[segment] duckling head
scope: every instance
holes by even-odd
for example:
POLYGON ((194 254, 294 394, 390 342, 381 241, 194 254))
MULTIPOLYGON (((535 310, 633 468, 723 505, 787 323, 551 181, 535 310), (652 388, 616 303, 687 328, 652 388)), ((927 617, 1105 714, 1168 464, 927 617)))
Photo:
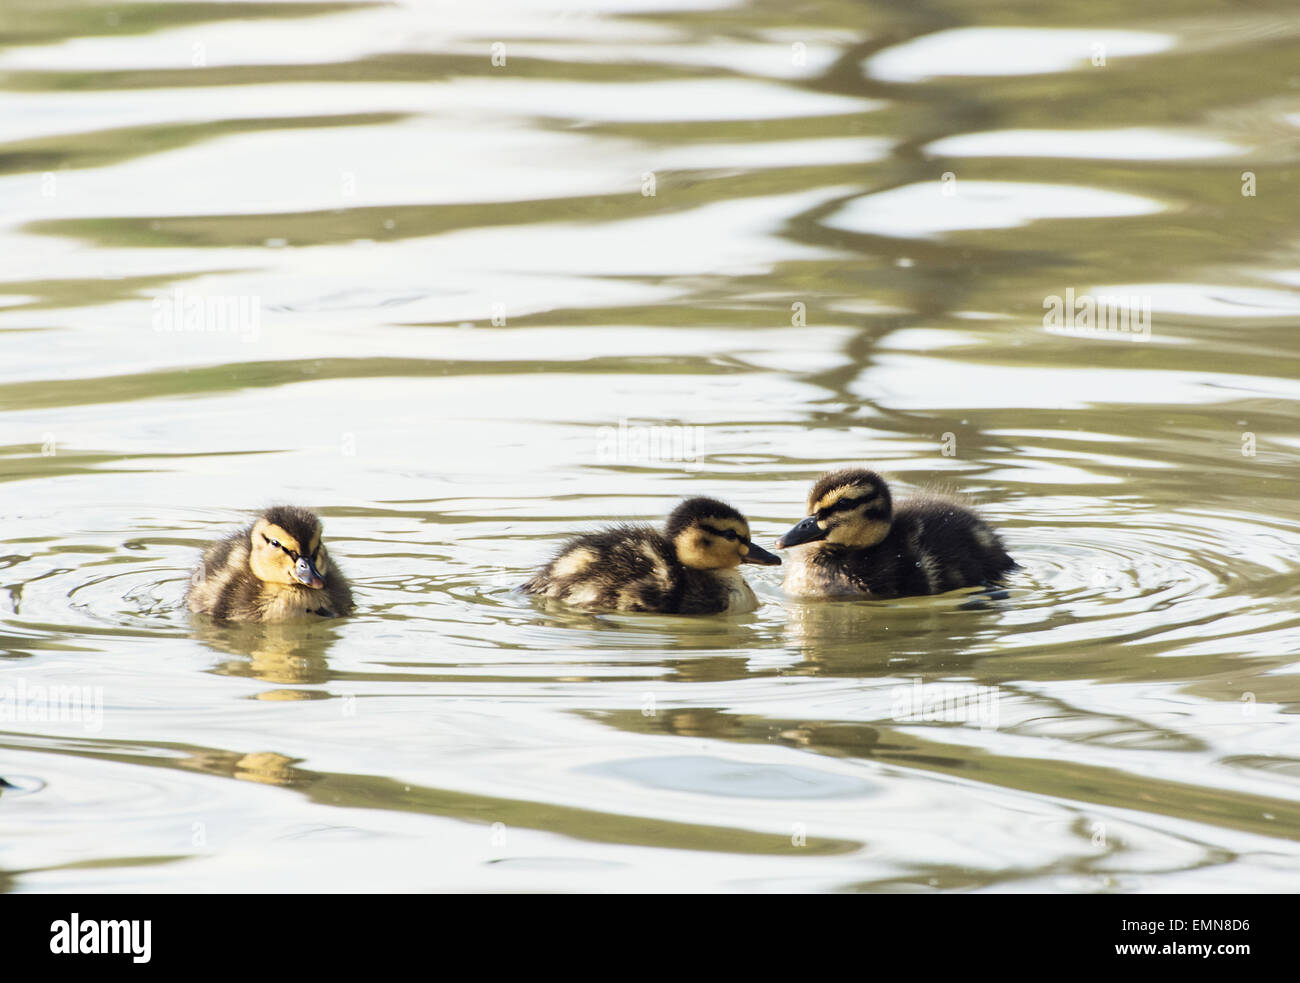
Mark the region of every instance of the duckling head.
POLYGON ((782 560, 751 541, 748 522, 742 513, 719 501, 707 498, 693 498, 683 502, 670 514, 665 533, 672 542, 679 560, 687 567, 703 570, 731 569, 745 563, 765 565, 779 565, 782 560))
POLYGON ((892 521, 892 500, 886 482, 875 472, 864 469, 844 469, 822 476, 815 484, 808 498, 808 516, 782 536, 776 545, 781 548, 822 540, 844 546, 862 548, 877 545, 888 534, 892 521))
POLYGON ((322 525, 320 519, 311 511, 291 506, 277 506, 266 510, 255 522, 250 533, 249 567, 257 578, 267 583, 322 588, 329 571, 329 559, 322 542, 322 525))

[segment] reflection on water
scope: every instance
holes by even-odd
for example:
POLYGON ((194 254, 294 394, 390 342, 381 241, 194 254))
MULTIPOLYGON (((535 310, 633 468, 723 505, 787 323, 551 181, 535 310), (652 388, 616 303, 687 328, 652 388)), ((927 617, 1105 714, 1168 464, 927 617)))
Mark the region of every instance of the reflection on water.
POLYGON ((0 333, 0 890, 868 890, 1231 891, 1292 889, 1300 823, 1295 656, 1300 649, 1300 514, 1295 495, 1299 254, 1293 160, 1300 145, 1300 30, 1282 0, 1238 10, 1176 0, 1157 11, 993 8, 973 1, 780 7, 602 3, 581 19, 556 3, 109 3, 20 0, 0 10, 0 196, 0 333), (584 614, 535 604, 512 590, 568 535, 620 517, 656 521, 682 496, 707 493, 734 501, 766 544, 799 519, 810 478, 853 462, 971 496, 1022 564, 1000 591, 822 605, 784 598, 778 570, 746 571, 763 605, 754 615, 701 619, 584 614), (191 621, 179 600, 200 547, 274 500, 319 508, 358 594, 359 615, 329 625, 227 626, 191 621), (1144 317, 1140 333, 1076 315, 1085 306, 1144 317), (92 693, 102 714, 72 714, 64 697, 92 693), (611 431, 666 438, 610 445, 611 431))
MULTIPOLYGON (((213 623, 207 618, 195 618, 196 626, 195 637, 213 649, 234 657, 216 664, 212 671, 225 675, 251 677, 268 682, 284 684, 321 684, 332 679, 325 654, 338 635, 332 625, 319 623, 250 625, 213 623)), ((328 696, 323 690, 280 688, 258 692, 258 699, 318 699, 328 696)))

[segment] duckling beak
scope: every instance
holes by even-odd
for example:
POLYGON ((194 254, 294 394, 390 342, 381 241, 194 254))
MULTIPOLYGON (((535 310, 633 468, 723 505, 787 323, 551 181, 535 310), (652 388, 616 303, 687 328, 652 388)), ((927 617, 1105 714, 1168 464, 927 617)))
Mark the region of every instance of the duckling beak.
POLYGON ((809 516, 797 524, 780 538, 776 544, 777 549, 785 548, 822 539, 828 534, 828 530, 821 528, 814 516, 809 516))
POLYGON ((301 584, 313 588, 321 588, 324 584, 324 579, 309 558, 305 556, 299 556, 292 574, 301 584))
POLYGON ((780 565, 782 561, 779 557, 763 549, 755 543, 749 542, 748 551, 741 560, 742 564, 745 563, 763 565, 780 565))

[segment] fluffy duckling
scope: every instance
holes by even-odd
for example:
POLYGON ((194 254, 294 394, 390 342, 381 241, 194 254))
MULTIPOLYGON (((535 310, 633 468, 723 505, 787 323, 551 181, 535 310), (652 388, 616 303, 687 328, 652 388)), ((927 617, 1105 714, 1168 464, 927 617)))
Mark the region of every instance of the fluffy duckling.
POLYGON ((826 474, 816 482, 808 498, 808 515, 777 542, 777 548, 802 547, 793 554, 783 586, 789 594, 805 597, 861 596, 886 597, 934 594, 961 587, 979 585, 994 581, 1016 566, 992 528, 968 508, 929 493, 912 498, 894 510, 888 484, 874 471, 850 468, 826 474))
POLYGON ((524 592, 548 597, 588 610, 693 614, 748 613, 758 608, 757 598, 738 569, 742 564, 780 565, 781 559, 751 542, 748 521, 738 510, 710 498, 692 498, 681 503, 670 515, 663 533, 648 526, 621 525, 570 540, 551 561, 521 588, 524 592))
POLYGON ((262 513, 252 525, 208 547, 196 571, 185 599, 191 612, 209 615, 218 620, 262 622, 279 622, 309 615, 332 617, 349 614, 353 604, 350 586, 340 571, 332 564, 322 540, 322 521, 309 510, 290 506, 275 506, 262 513))

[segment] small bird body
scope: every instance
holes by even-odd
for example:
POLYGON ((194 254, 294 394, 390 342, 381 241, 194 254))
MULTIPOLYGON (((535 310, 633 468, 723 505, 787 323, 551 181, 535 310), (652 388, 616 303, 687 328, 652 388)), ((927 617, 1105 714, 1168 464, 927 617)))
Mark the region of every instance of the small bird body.
POLYGON ((809 495, 808 516, 780 539, 778 548, 795 548, 783 586, 788 593, 802 597, 892 597, 935 594, 954 589, 991 583, 1016 566, 993 529, 969 508, 932 493, 915 496, 894 510, 888 485, 878 474, 864 469, 846 469, 821 477, 809 495))
POLYGON ((279 622, 306 617, 339 617, 351 612, 353 605, 351 590, 346 578, 333 564, 322 541, 322 525, 317 515, 307 510, 290 506, 278 506, 265 510, 252 525, 210 546, 196 569, 185 599, 190 612, 208 615, 220 621, 279 622))
POLYGON ((685 501, 673 511, 663 532, 644 525, 620 525, 572 539, 521 589, 526 593, 547 597, 584 610, 695 614, 746 613, 756 609, 759 601, 738 569, 742 563, 777 565, 781 560, 750 541, 748 522, 740 512, 714 499, 697 498, 685 501))

